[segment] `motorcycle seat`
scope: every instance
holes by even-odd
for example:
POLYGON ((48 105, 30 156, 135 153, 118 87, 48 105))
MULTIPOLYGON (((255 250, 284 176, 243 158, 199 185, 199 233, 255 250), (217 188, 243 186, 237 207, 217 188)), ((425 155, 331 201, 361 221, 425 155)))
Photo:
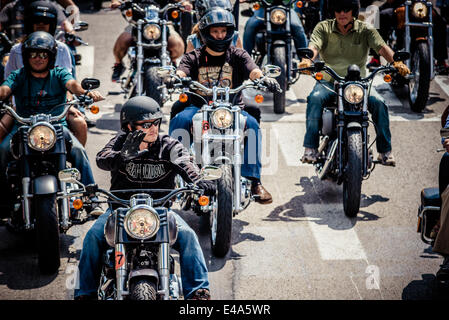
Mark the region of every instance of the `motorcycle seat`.
POLYGON ((433 206, 440 207, 441 205, 441 199, 439 193, 439 189, 437 188, 424 188, 421 192, 421 202, 423 206, 433 206))

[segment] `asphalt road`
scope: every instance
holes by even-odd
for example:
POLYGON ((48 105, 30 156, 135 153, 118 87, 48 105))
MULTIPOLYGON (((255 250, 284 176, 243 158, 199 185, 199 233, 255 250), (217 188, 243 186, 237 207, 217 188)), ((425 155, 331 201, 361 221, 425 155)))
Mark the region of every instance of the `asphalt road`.
MULTIPOLYGON (((449 77, 438 76, 431 84, 429 101, 423 113, 417 114, 410 111, 404 89, 393 88, 376 78, 376 87, 389 104, 393 147, 397 163, 396 168, 377 166, 369 179, 363 182, 361 210, 355 219, 344 217, 342 201, 342 188, 317 178, 312 167, 299 162, 305 128, 306 99, 315 82, 311 77, 301 76, 300 80, 289 91, 286 113, 280 116, 273 113, 270 95, 262 105, 263 155, 262 183, 273 195, 274 203, 267 205, 253 204, 233 220, 232 250, 224 259, 217 259, 211 255, 208 232, 201 227, 197 215, 187 212, 182 214, 198 234, 208 266, 212 299, 373 299, 400 300, 441 298, 434 286, 434 275, 443 260, 421 241, 416 231, 417 215, 421 188, 437 186, 438 165, 442 154, 435 151, 441 147, 439 140, 440 117, 449 100, 449 77)), ((0 227, 0 299, 39 299, 57 300, 72 299, 77 265, 84 236, 92 222, 79 226, 73 226, 61 239, 62 264, 57 275, 43 277, 39 275, 36 254, 25 240, 9 233, 4 227, 0 227)), ((89 29, 80 35, 90 46, 79 48, 84 60, 78 72, 80 78, 93 76, 101 80, 100 90, 107 99, 100 103, 100 115, 88 115, 96 121, 96 127, 89 129, 87 149, 97 183, 103 188, 109 188, 109 173, 97 168, 94 161, 96 154, 119 129, 118 112, 125 100, 118 85, 110 82, 113 62, 112 47, 116 38, 127 24, 118 12, 82 12, 81 19, 89 23, 89 29)), ((162 108, 168 119, 170 102, 162 108)), ((167 133, 167 121, 163 122, 162 130, 167 133)), ((240 32, 245 22, 240 19, 240 32)))

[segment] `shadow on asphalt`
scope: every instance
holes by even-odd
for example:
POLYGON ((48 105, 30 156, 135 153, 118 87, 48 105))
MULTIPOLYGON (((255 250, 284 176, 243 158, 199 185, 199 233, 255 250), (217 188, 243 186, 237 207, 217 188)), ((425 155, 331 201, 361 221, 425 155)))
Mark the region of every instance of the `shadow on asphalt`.
POLYGON ((446 287, 438 285, 436 278, 434 274, 422 274, 422 280, 415 280, 409 283, 404 289, 402 293, 402 300, 449 300, 449 288, 447 285, 446 287))

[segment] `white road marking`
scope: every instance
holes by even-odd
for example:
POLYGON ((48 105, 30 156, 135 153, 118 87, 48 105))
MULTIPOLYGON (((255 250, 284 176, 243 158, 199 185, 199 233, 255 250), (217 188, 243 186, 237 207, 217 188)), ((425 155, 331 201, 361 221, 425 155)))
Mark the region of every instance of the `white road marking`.
POLYGON ((94 46, 88 45, 90 46, 78 46, 77 48, 77 52, 82 55, 81 65, 76 67, 76 75, 78 80, 80 80, 86 78, 93 77, 94 72, 94 68, 95 50, 94 46))
POLYGON ((449 98, 449 87, 448 76, 435 76, 434 81, 435 79, 435 81, 445 93, 449 98), (444 81, 446 78, 446 82, 444 81))
POLYGON ((320 255, 323 260, 367 260, 367 257, 360 241, 354 229, 351 220, 344 215, 342 204, 304 204, 304 210, 306 214, 309 226, 313 234, 319 249, 320 255))

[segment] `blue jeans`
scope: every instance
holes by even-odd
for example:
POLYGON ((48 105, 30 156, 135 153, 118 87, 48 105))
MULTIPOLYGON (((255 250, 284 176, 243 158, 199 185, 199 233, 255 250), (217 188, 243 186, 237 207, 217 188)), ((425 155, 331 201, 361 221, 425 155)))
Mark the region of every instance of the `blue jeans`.
MULTIPOLYGON (((243 38, 243 46, 246 51, 250 54, 254 48, 256 40, 256 35, 258 31, 264 27, 264 18, 265 12, 264 8, 260 8, 259 10, 255 11, 254 15, 248 20, 245 26, 243 38)), ((297 14, 294 10, 290 10, 291 12, 291 18, 290 25, 292 37, 294 41, 296 49, 307 47, 308 43, 302 23, 297 14)))
MULTIPOLYGON (((246 177, 260 179, 262 165, 261 162, 261 153, 262 149, 261 144, 262 139, 259 125, 255 118, 247 113, 246 111, 242 110, 241 114, 246 117, 246 136, 244 140, 244 153, 243 162, 241 166, 241 176, 246 177)), ((169 133, 172 137, 181 141, 187 149, 189 149, 192 141, 192 136, 191 132, 193 116, 201 109, 193 105, 192 105, 177 114, 170 122, 169 127, 169 133)))
MULTIPOLYGON (((188 299, 199 289, 204 288, 209 290, 208 272, 205 260, 196 234, 179 215, 174 212, 178 229, 178 236, 173 248, 179 252, 180 258, 181 275, 184 299, 188 299)), ((74 296, 97 294, 102 266, 102 258, 108 247, 104 234, 104 228, 108 217, 113 211, 109 209, 99 217, 87 233, 83 242, 83 247, 78 268, 79 270, 79 289, 75 289, 74 296)))
MULTIPOLYGON (((63 127, 64 132, 68 132, 70 136, 72 146, 70 154, 68 155, 68 159, 71 163, 72 167, 76 168, 80 171, 81 177, 81 182, 85 185, 91 184, 95 183, 93 175, 87 154, 84 148, 74 135, 70 131, 67 127, 63 127)), ((12 156, 10 153, 10 145, 11 139, 16 132, 18 131, 19 127, 18 125, 14 125, 11 131, 4 139, 0 145, 0 175, 4 175, 8 162, 12 160, 12 156)))
MULTIPOLYGON (((315 87, 307 98, 306 121, 306 132, 303 147, 316 149, 319 145, 319 136, 320 122, 322 118, 323 108, 331 99, 335 97, 336 94, 323 87, 320 83, 316 83, 315 87)), ((377 128, 377 134, 376 145, 378 153, 385 153, 391 150, 391 133, 389 127, 389 119, 388 108, 383 100, 376 91, 372 87, 370 96, 368 99, 368 110, 372 115, 372 119, 377 128)), ((322 81, 327 87, 333 89, 333 85, 326 81, 322 81)))

